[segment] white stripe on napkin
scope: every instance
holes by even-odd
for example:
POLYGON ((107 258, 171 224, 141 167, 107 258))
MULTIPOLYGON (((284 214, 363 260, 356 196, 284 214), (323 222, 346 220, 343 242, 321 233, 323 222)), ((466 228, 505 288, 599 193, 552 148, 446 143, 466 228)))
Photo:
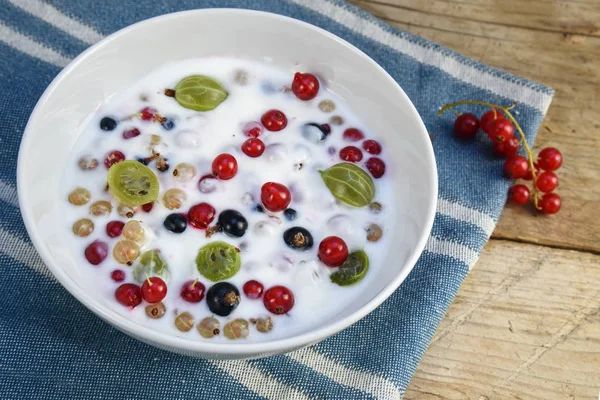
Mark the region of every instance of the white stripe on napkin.
POLYGON ((483 212, 467 206, 441 198, 438 198, 437 207, 437 213, 448 216, 459 221, 470 223, 482 229, 486 234, 489 239, 496 225, 496 221, 491 217, 483 212))
POLYGON ((467 265, 470 270, 477 260, 480 254, 466 246, 452 241, 440 239, 430 235, 425 247, 425 250, 436 254, 448 256, 453 258, 467 265))
POLYGON ((64 31, 89 45, 101 40, 105 37, 94 29, 67 16, 51 5, 38 0, 9 0, 13 5, 20 8, 38 18, 64 31))
POLYGON ((406 54, 424 64, 436 67, 456 78, 482 89, 489 90, 498 95, 511 99, 518 97, 520 102, 537 109, 545 114, 551 102, 551 96, 520 84, 491 74, 476 67, 464 63, 459 60, 444 54, 435 48, 425 47, 387 31, 377 24, 362 17, 341 6, 321 0, 288 0, 326 16, 340 24, 360 34, 392 48, 397 51, 406 54))
POLYGON ((396 399, 400 400, 402 396, 398 388, 390 381, 380 376, 348 367, 328 358, 322 354, 311 348, 306 348, 287 354, 287 356, 308 367, 338 383, 348 387, 354 388, 372 395, 376 398, 381 399, 392 400, 396 399))
POLYGON ((66 66, 71 60, 68 58, 53 50, 44 46, 28 37, 20 33, 15 31, 4 24, 0 21, 0 40, 10 46, 17 50, 51 64, 61 67, 66 66))

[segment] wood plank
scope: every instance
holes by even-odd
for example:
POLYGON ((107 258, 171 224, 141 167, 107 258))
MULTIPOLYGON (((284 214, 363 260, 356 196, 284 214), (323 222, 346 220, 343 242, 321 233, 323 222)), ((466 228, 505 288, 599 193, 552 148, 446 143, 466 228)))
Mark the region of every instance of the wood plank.
MULTIPOLYGON (((520 22, 525 28, 486 22, 496 16, 494 9, 507 2, 467 2, 439 1, 427 2, 398 0, 372 1, 354 1, 356 4, 393 25, 428 38, 485 63, 554 87, 556 94, 537 139, 535 151, 547 146, 555 146, 561 150, 565 159, 563 167, 558 172, 560 186, 557 191, 563 199, 563 208, 559 214, 552 216, 541 216, 527 208, 507 206, 494 233, 494 237, 600 253, 600 223, 589 223, 600 220, 600 158, 596 155, 600 147, 600 108, 600 37, 555 32, 550 29, 541 31, 532 18, 520 22), (461 7, 460 18, 450 15, 458 15, 457 7, 461 7), (385 3, 394 3, 402 7, 396 7, 385 3), (435 14, 430 13, 431 7, 435 7, 435 14), (482 4, 489 8, 478 8, 482 4)), ((525 14, 544 5, 558 9, 577 7, 581 21, 595 16, 594 12, 600 12, 600 2, 559 2, 510 0, 512 10, 527 10, 525 14)))
POLYGON ((363 0, 354 2, 359 3, 390 6, 402 11, 416 11, 442 17, 453 17, 484 22, 488 25, 502 25, 510 27, 525 27, 545 31, 563 32, 587 35, 600 36, 600 8, 598 2, 593 0, 558 0, 554 1, 542 0, 532 0, 525 2, 521 0, 430 0, 426 1, 418 0, 363 0))
POLYGON ((548 248, 499 240, 491 240, 485 248, 481 258, 468 277, 438 330, 407 391, 405 399, 472 399, 477 400, 502 398, 545 399, 596 399, 600 388, 600 256, 581 252, 548 248))

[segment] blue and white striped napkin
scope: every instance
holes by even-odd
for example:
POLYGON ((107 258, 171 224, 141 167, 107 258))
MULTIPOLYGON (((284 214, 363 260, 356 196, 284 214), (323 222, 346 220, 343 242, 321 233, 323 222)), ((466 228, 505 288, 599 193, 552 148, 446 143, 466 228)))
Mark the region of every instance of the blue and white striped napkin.
POLYGON ((554 92, 543 86, 491 68, 424 39, 393 28, 354 7, 337 0, 113 0, 95 1, 47 0, 0 0, 0 137, 2 149, 0 153, 0 253, 2 300, 0 311, 0 398, 4 400, 33 398, 58 399, 313 399, 401 398, 439 322, 490 235, 505 202, 509 182, 502 177, 502 161, 493 157, 484 139, 468 146, 453 139, 451 116, 435 116, 442 104, 461 99, 480 99, 507 105, 516 100, 519 121, 532 142, 554 92), (382 306, 352 327, 314 346, 285 355, 250 361, 205 361, 168 353, 135 341, 103 322, 72 298, 52 277, 32 247, 19 214, 15 184, 17 150, 30 112, 47 85, 71 59, 106 35, 135 22, 168 12, 207 7, 250 8, 282 14, 315 24, 353 43, 386 69, 414 102, 432 136, 439 172, 439 204, 431 237, 416 267, 404 283, 382 306))

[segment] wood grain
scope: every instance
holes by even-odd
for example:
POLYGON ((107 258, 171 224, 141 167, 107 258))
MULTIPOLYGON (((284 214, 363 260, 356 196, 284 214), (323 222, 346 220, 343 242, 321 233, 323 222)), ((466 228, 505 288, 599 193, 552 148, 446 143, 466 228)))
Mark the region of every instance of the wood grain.
POLYGON ((406 399, 598 399, 600 388, 600 236, 600 78, 600 0, 349 0, 394 26, 428 38, 485 63, 548 85, 556 90, 555 97, 538 135, 535 151, 547 146, 559 147, 566 161, 558 173, 561 183, 558 191, 563 199, 563 208, 559 214, 549 217, 537 215, 530 209, 508 205, 502 215, 491 240, 443 320, 406 393, 406 399))
POLYGON ((528 1, 522 0, 500 1, 429 1, 407 0, 361 1, 353 0, 354 3, 393 25, 428 38, 485 63, 551 86, 556 90, 555 97, 538 135, 535 151, 547 146, 555 146, 561 150, 565 161, 558 173, 561 185, 557 191, 563 199, 563 208, 559 214, 549 217, 538 215, 533 210, 519 207, 508 207, 502 215, 494 237, 564 248, 580 249, 600 254, 600 223, 590 223, 600 220, 600 114, 600 40, 597 29, 581 36, 579 26, 589 19, 600 25, 600 1, 528 1), (526 18, 512 18, 509 10, 520 10, 526 18), (568 30, 559 31, 561 25, 569 26, 568 30), (546 28, 539 23, 546 20, 546 28))
POLYGON ((600 388, 600 256, 581 252, 554 249, 499 240, 493 240, 488 243, 477 265, 468 277, 438 330, 415 375, 406 394, 405 399, 472 399, 476 400, 506 398, 529 399, 597 399, 600 388))

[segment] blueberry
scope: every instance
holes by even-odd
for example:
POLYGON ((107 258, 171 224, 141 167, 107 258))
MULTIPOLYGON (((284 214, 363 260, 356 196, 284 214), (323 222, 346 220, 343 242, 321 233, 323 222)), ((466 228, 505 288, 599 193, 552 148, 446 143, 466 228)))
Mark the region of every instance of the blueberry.
POLYGON ((287 208, 283 213, 285 217, 288 221, 292 221, 296 219, 297 217, 297 211, 291 208, 287 208))
POLYGON ((256 211, 262 213, 264 212, 264 209, 262 205, 258 204, 257 204, 255 208, 256 211))
POLYGON ((331 127, 327 124, 307 123, 302 128, 302 134, 304 138, 311 142, 316 143, 325 140, 331 131, 331 127))
POLYGON ((305 250, 310 249, 313 245, 313 240, 312 236, 309 231, 304 228, 300 227, 292 227, 284 232, 283 237, 285 243, 290 247, 297 250, 305 250))
POLYGON ((104 131, 110 131, 114 130, 117 126, 117 121, 114 119, 109 117, 105 117, 101 119, 100 124, 100 129, 104 131))
POLYGON ((238 288, 232 284, 227 282, 219 282, 208 289, 206 296, 206 302, 211 312, 220 316, 227 316, 235 310, 239 304, 241 299, 238 288))
POLYGON ((165 130, 172 130, 175 126, 175 124, 173 120, 168 118, 163 122, 161 124, 165 130))
POLYGON ((239 211, 228 209, 230 210, 225 210, 220 213, 218 219, 218 225, 220 228, 226 235, 234 237, 242 237, 245 233, 248 226, 247 221, 239 211))
POLYGON ((185 231, 187 226, 187 221, 186 217, 182 214, 178 213, 173 213, 168 215, 165 219, 163 224, 166 229, 174 233, 181 233, 185 231))

